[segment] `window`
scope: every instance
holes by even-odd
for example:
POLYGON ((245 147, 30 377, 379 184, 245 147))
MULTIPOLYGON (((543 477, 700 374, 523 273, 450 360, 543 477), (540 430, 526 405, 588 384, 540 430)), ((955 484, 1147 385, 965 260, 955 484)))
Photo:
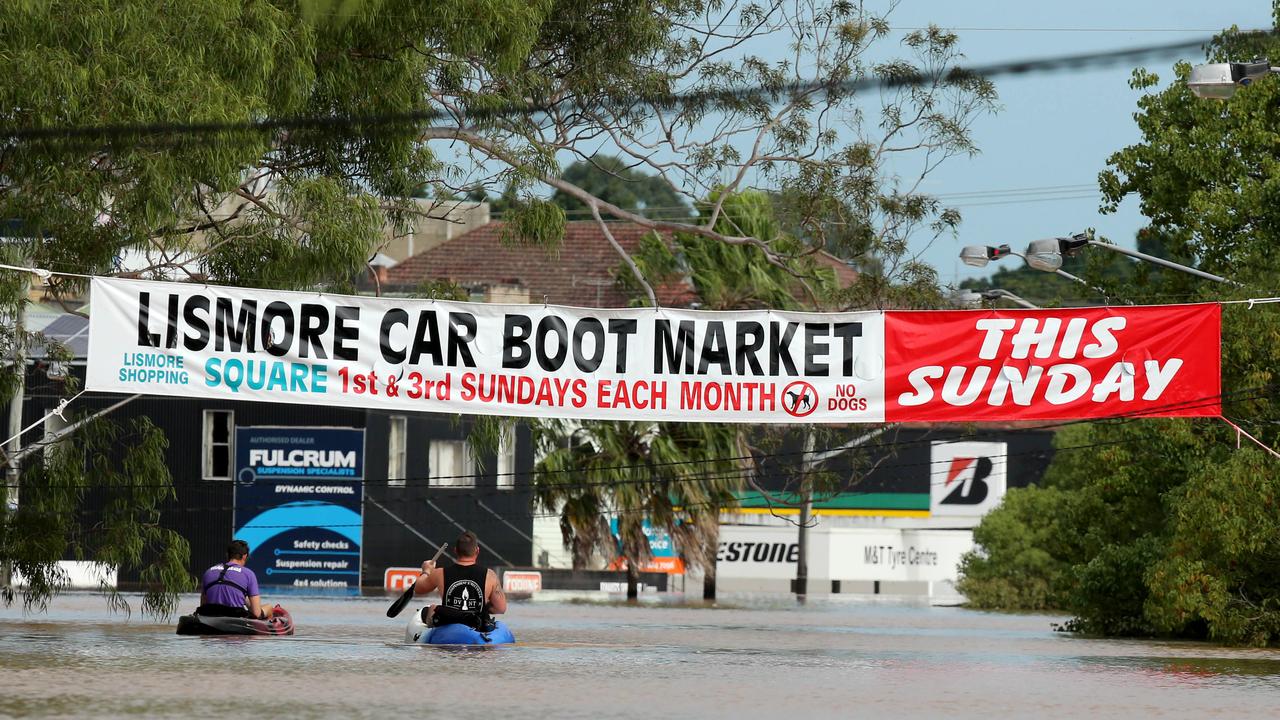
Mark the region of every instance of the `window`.
POLYGON ((232 450, 232 442, 234 422, 234 415, 233 411, 205 410, 203 414, 203 478, 209 480, 231 480, 232 450))
POLYGON ((469 447, 464 441, 450 440, 432 440, 429 449, 429 469, 430 485, 438 487, 474 487, 474 465, 469 447))
POLYGON ((387 472, 388 486, 405 486, 406 466, 406 454, 407 420, 406 416, 391 416, 389 425, 388 446, 388 468, 387 472))
POLYGON ((516 448, 515 443, 515 425, 505 422, 502 426, 498 444, 496 466, 496 484, 498 489, 513 489, 515 485, 516 448))

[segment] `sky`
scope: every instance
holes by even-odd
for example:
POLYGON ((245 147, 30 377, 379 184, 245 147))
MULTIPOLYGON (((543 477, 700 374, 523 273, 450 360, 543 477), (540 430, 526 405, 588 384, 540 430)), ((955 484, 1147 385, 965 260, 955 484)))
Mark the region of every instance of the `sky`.
MULTIPOLYGON (((1127 199, 1115 214, 1100 215, 1096 180, 1109 155, 1141 139, 1133 118, 1140 93, 1127 87, 1132 67, 1120 65, 1111 68, 996 78, 1000 112, 979 119, 973 128, 980 155, 949 160, 920 188, 961 209, 963 220, 956 238, 942 237, 926 250, 923 238, 913 249, 938 270, 942 283, 950 284, 996 271, 995 262, 983 270, 962 265, 957 258, 962 246, 1007 244, 1020 253, 1032 239, 1067 235, 1093 226, 1102 237, 1132 248, 1136 231, 1145 224, 1135 199, 1127 199), (1005 194, 962 195, 971 192, 1056 188, 1005 194)), ((1078 0, 1068 3, 985 0, 950 2, 903 0, 888 18, 894 28, 920 27, 931 23, 957 31, 968 63, 977 65, 1170 43, 1206 37, 1234 24, 1245 30, 1271 28, 1271 2, 1264 0, 1220 0, 1210 3, 1175 2, 1168 0, 1078 0)), ((1166 85, 1172 76, 1173 59, 1145 63, 1166 85)), ((1203 60, 1203 52, 1184 59, 1194 62, 1203 60)), ((1021 263, 1019 258, 1006 258, 1004 263, 1021 263)))

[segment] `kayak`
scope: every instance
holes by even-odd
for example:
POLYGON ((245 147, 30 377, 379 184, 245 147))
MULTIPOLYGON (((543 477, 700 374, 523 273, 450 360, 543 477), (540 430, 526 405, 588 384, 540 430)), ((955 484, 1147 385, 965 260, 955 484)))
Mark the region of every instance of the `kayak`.
POLYGON ((514 635, 504 622, 496 621, 494 629, 487 632, 482 632, 463 624, 450 624, 433 627, 427 626, 422 619, 425 609, 412 613, 406 627, 405 642, 410 643, 438 645, 494 645, 511 644, 515 642, 514 635))
POLYGON ((208 616, 193 614, 179 617, 176 634, 181 635, 256 635, 269 636, 294 635, 294 625, 291 615, 278 604, 274 610, 274 616, 269 620, 232 617, 208 616))

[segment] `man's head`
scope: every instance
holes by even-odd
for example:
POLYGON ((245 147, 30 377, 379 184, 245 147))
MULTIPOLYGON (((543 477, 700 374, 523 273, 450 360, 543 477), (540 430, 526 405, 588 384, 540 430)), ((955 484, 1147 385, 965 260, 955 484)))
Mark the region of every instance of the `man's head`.
POLYGON ((227 547, 227 560, 234 560, 243 561, 247 559, 249 552, 249 546, 244 540, 234 539, 227 547))
POLYGON ((464 531, 458 538, 453 546, 456 557, 469 559, 477 557, 479 547, 478 540, 475 534, 470 531, 464 531))

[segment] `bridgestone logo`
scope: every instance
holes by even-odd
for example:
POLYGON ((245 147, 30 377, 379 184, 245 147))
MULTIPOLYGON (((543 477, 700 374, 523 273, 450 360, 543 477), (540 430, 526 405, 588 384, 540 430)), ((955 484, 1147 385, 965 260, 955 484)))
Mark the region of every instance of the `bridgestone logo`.
POLYGON ((794 563, 798 561, 799 551, 798 543, 736 542, 721 542, 718 547, 717 561, 724 562, 753 562, 794 563))

